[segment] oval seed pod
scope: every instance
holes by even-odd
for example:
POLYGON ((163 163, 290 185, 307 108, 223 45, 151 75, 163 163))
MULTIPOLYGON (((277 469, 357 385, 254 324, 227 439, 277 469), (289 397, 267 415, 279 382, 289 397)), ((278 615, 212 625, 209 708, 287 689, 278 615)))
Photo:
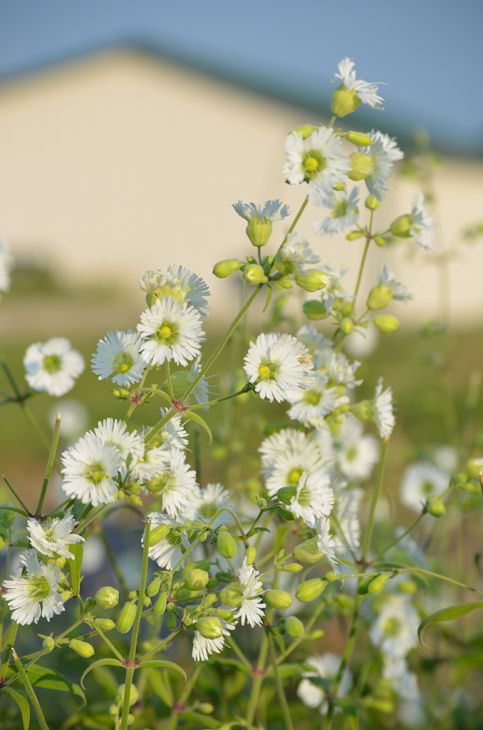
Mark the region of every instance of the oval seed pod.
POLYGON ((124 634, 129 632, 133 625, 136 613, 136 605, 131 602, 127 602, 122 608, 117 621, 117 628, 119 632, 124 634))

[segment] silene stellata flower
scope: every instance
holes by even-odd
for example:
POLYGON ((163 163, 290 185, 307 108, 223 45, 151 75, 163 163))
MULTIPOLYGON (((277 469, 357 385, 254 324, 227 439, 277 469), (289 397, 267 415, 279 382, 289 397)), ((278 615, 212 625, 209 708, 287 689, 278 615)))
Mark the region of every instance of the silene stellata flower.
POLYGON ((39 342, 30 345, 27 349, 23 361, 28 385, 35 391, 42 391, 54 396, 62 396, 73 388, 76 380, 84 369, 84 361, 80 353, 73 349, 69 341, 62 337, 55 337, 43 343, 39 342))
POLYGON ((59 583, 61 576, 60 569, 50 563, 45 563, 40 560, 35 550, 31 549, 24 552, 20 558, 19 572, 3 582, 4 591, 3 596, 9 606, 14 621, 20 625, 26 625, 38 622, 41 617, 49 621, 55 615, 64 612, 64 603, 59 591, 59 583))
POLYGON ((293 186, 304 182, 308 183, 308 193, 311 199, 317 199, 323 192, 330 192, 335 185, 346 181, 350 165, 347 156, 343 154, 341 138, 329 127, 322 126, 314 129, 307 136, 296 130, 290 132, 286 139, 284 173, 286 181, 293 186))
POLYGON ((240 620, 242 625, 248 624, 253 627, 262 625, 264 613, 265 605, 261 596, 263 592, 263 585, 259 578, 259 574, 253 565, 248 565, 246 558, 243 561, 239 574, 238 579, 242 593, 241 604, 235 613, 235 617, 240 620))
POLYGON ((251 343, 247 354, 244 360, 244 368, 250 383, 254 383, 254 389, 262 399, 281 402, 286 399, 292 391, 302 388, 309 384, 314 375, 312 359, 306 347, 294 337, 287 334, 270 333, 259 335, 255 342, 251 343))
POLYGON ((173 361, 178 364, 184 366, 197 357, 200 351, 201 343, 205 337, 202 327, 201 314, 192 306, 179 303, 170 296, 155 300, 153 306, 143 312, 138 325, 138 330, 142 338, 141 351, 142 356, 150 365, 161 365, 165 362, 173 361))
POLYGON ((91 360, 92 371, 102 380, 109 378, 117 385, 124 387, 140 381, 147 366, 141 355, 142 338, 140 334, 132 330, 108 332, 98 343, 91 360))
POLYGON ((181 305, 189 305, 202 315, 206 315, 208 311, 208 299, 210 292, 208 286, 201 276, 180 265, 170 265, 166 271, 158 269, 145 272, 139 282, 140 288, 146 292, 147 303, 151 306, 158 300, 169 298, 181 305))
POLYGON ((69 513, 60 518, 55 518, 46 522, 42 522, 33 517, 28 519, 27 524, 27 530, 31 546, 40 553, 48 558, 63 557, 67 559, 73 559, 74 555, 70 552, 69 547, 74 544, 85 541, 84 537, 73 532, 76 522, 75 517, 69 513))

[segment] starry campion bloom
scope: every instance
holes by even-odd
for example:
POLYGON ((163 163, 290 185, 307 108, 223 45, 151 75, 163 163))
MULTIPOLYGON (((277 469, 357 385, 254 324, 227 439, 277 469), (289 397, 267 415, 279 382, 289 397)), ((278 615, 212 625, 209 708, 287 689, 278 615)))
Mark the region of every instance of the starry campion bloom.
POLYGON ((231 506, 230 495, 228 491, 219 483, 211 483, 200 489, 198 499, 194 502, 193 519, 199 520, 203 522, 209 522, 213 529, 232 520, 231 516, 228 511, 223 511, 214 519, 215 515, 221 509, 231 506))
POLYGON ((303 390, 298 390, 290 394, 287 399, 292 406, 288 411, 289 417, 300 422, 306 426, 311 426, 317 428, 323 425, 324 419, 335 407, 341 405, 348 400, 347 396, 340 397, 337 388, 328 386, 328 377, 324 374, 317 373, 314 380, 309 387, 303 390))
POLYGON ((403 657, 414 647, 418 645, 418 627, 420 623, 420 616, 407 595, 390 595, 383 604, 377 617, 371 627, 369 633, 371 640, 386 656, 395 657, 403 657))
POLYGON ((12 256, 10 244, 5 240, 0 239, 0 293, 5 293, 10 290, 11 276, 11 270, 12 270, 14 261, 12 256))
MULTIPOLYGON (((326 693, 321 683, 312 681, 321 679, 327 682, 334 682, 338 674, 342 658, 332 653, 325 653, 327 654, 312 657, 303 662, 312 668, 304 676, 298 687, 297 693, 304 704, 311 708, 318 708, 321 714, 325 714, 328 708, 328 704, 326 700, 326 693)), ((350 671, 346 666, 341 678, 337 693, 337 698, 340 699, 346 695, 352 685, 352 676, 350 671)))
POLYGON ((126 331, 115 331, 107 333, 98 343, 96 350, 91 359, 91 366, 94 373, 102 380, 109 378, 117 385, 124 387, 140 381, 146 368, 146 364, 140 353, 142 342, 141 336, 132 330, 126 331))
POLYGON ((360 545, 361 530, 360 517, 360 507, 364 492, 362 489, 352 489, 346 488, 340 490, 337 494, 337 500, 336 505, 333 511, 336 513, 340 531, 335 540, 335 550, 340 557, 346 557, 351 558, 350 552, 355 553, 358 549, 360 545))
POLYGON ((270 333, 259 335, 256 341, 251 343, 247 354, 244 360, 244 369, 247 375, 249 382, 254 384, 254 388, 261 398, 281 402, 293 391, 307 386, 314 377, 312 359, 306 347, 294 337, 287 334, 270 333))
POLYGON ((261 221, 267 220, 271 222, 284 219, 288 216, 290 211, 288 205, 282 203, 279 199, 267 201, 263 206, 256 204, 252 202, 248 203, 244 203, 240 200, 233 204, 232 206, 237 214, 248 222, 254 217, 261 221))
POLYGON ((172 361, 183 366, 198 356, 204 335, 202 328, 200 313, 192 306, 180 304, 170 296, 154 302, 153 306, 142 313, 138 329, 142 338, 141 353, 144 359, 151 365, 161 365, 166 361, 172 361))
POLYGON ((167 297, 182 305, 190 305, 202 315, 206 315, 208 311, 208 304, 207 299, 210 293, 209 288, 204 280, 199 275, 180 265, 170 265, 166 271, 161 270, 147 271, 139 281, 140 288, 147 293, 148 305, 153 305, 156 300, 161 300, 167 297))
POLYGON ((116 499, 118 488, 116 477, 119 473, 122 466, 122 457, 117 447, 107 444, 93 433, 89 432, 63 453, 61 459, 63 464, 62 473, 63 479, 62 488, 68 497, 75 497, 85 504, 91 504, 95 506, 112 502, 116 499))
POLYGON ((148 490, 161 498, 163 510, 172 518, 176 518, 187 513, 199 497, 199 488, 196 481, 196 474, 187 463, 183 452, 178 449, 172 449, 161 470, 145 484, 148 490))
POLYGON ((329 193, 325 193, 316 200, 316 203, 331 209, 330 215, 326 217, 314 222, 314 228, 315 232, 321 235, 331 235, 340 233, 357 224, 359 214, 358 205, 358 188, 353 188, 349 193, 345 190, 334 190, 329 193))
POLYGON ((287 239, 280 250, 275 261, 277 268, 285 275, 302 273, 306 270, 308 266, 316 264, 320 261, 320 257, 311 248, 309 243, 300 231, 295 230, 287 236, 287 239))
POLYGON ((262 472, 265 478, 267 490, 270 496, 275 495, 279 489, 289 486, 297 486, 303 473, 310 474, 324 470, 324 459, 317 442, 302 431, 288 428, 276 433, 264 440, 260 448, 260 452, 262 456, 262 472))
POLYGON ((75 381, 84 370, 84 361, 81 355, 71 347, 70 341, 59 336, 51 339, 44 343, 37 342, 28 347, 23 360, 26 373, 26 381, 33 390, 47 393, 54 396, 62 396, 73 388, 75 381))
POLYGON ((223 635, 214 639, 209 639, 201 635, 199 631, 195 631, 192 650, 192 656, 195 661, 207 661, 210 655, 214 653, 220 653, 223 649, 225 645, 225 637, 229 635, 235 628, 235 624, 233 624, 222 621, 222 627, 223 635))
POLYGON ((386 439, 391 435, 395 425, 395 419, 393 405, 392 390, 388 388, 384 390, 382 378, 377 383, 374 401, 374 413, 373 417, 380 434, 381 438, 386 439))
POLYGON ((350 414, 340 426, 333 438, 335 461, 343 477, 349 480, 367 479, 370 475, 374 466, 377 462, 379 457, 379 445, 377 440, 372 434, 364 434, 362 424, 350 414))
POLYGON ((331 566, 332 570, 338 574, 340 571, 340 565, 336 550, 340 547, 340 544, 333 534, 331 529, 330 518, 323 516, 317 520, 315 524, 316 534, 316 540, 318 551, 325 555, 331 566))
POLYGON ((329 474, 325 471, 321 470, 310 474, 304 473, 301 477, 296 487, 296 493, 289 503, 288 507, 295 517, 301 518, 307 526, 312 527, 315 525, 317 519, 321 517, 328 517, 331 513, 334 501, 334 493, 330 484, 329 474))
POLYGON ((235 615, 240 621, 242 625, 248 624, 252 627, 262 625, 265 605, 260 595, 263 591, 263 586, 259 578, 259 573, 252 565, 248 565, 246 558, 243 561, 238 578, 242 593, 242 602, 235 615))
POLYGON ((395 162, 403 159, 403 154, 394 139, 379 131, 371 130, 370 135, 374 143, 368 147, 360 148, 360 152, 368 156, 371 162, 369 174, 365 181, 368 189, 370 193, 380 200, 384 197, 388 189, 388 181, 395 162))
POLYGON ((410 465, 405 471, 402 478, 400 490, 400 497, 403 504, 413 509, 421 509, 428 498, 438 495, 445 491, 449 483, 449 475, 444 471, 434 464, 428 461, 420 461, 410 465))
POLYGON ((59 556, 67 559, 71 559, 75 556, 68 550, 70 545, 80 542, 84 542, 84 538, 73 532, 76 521, 72 514, 67 514, 61 518, 55 518, 47 522, 40 522, 34 518, 30 518, 27 522, 27 530, 32 547, 42 554, 50 558, 59 556))
POLYGON ((129 432, 125 422, 118 419, 107 418, 97 424, 92 433, 100 442, 108 446, 115 447, 124 461, 130 457, 134 459, 138 459, 142 457, 144 453, 144 442, 141 436, 135 430, 129 432))
POLYGON ((158 512, 153 512, 149 514, 149 519, 151 526, 151 538, 156 527, 164 526, 165 529, 159 539, 153 542, 150 539, 149 556, 161 569, 172 570, 181 562, 183 555, 182 546, 183 542, 180 530, 185 530, 184 522, 179 522, 170 518, 165 514, 158 512))
POLYGON ((38 622, 41 617, 49 621, 55 614, 59 614, 64 611, 64 605, 58 589, 58 584, 61 576, 60 571, 55 565, 45 564, 39 560, 35 550, 28 550, 19 558, 24 570, 4 581, 3 585, 4 591, 3 596, 9 606, 12 616, 12 620, 21 625, 26 625, 38 622))
POLYGON ((286 139, 285 152, 284 175, 287 183, 295 185, 307 182, 309 187, 308 192, 311 199, 316 199, 324 191, 329 192, 337 183, 345 183, 350 166, 349 160, 342 152, 342 145, 341 140, 331 128, 322 126, 315 129, 307 136, 303 135, 296 130, 290 132, 286 139))
POLYGON ((409 233, 420 247, 427 251, 434 251, 433 243, 434 237, 434 226, 432 216, 424 209, 424 195, 420 193, 413 198, 410 218, 411 224, 409 229, 409 233))
POLYGON ((376 83, 372 82, 367 82, 356 77, 355 62, 350 58, 345 56, 338 64, 337 71, 334 76, 334 80, 340 80, 344 88, 349 90, 353 90, 360 102, 373 108, 378 109, 383 107, 384 100, 378 93, 378 88, 376 83))
POLYGON ((412 295, 408 291, 406 287, 401 283, 386 265, 382 265, 379 275, 379 283, 389 288, 392 292, 393 299, 400 301, 407 301, 412 299, 412 295))

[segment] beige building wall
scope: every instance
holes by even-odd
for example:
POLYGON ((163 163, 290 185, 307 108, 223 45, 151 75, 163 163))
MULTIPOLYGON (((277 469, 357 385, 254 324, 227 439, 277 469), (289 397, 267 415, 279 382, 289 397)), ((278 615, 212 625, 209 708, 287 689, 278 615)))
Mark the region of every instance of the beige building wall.
MULTIPOLYGON (((141 53, 123 51, 96 56, 0 86, 0 233, 12 241, 17 255, 50 261, 66 279, 81 282, 103 281, 133 287, 144 270, 179 262, 203 274, 211 285, 217 315, 226 316, 236 305, 229 283, 216 280, 209 272, 216 259, 247 253, 242 221, 231 211, 231 203, 239 198, 260 202, 278 196, 297 208, 305 191, 285 185, 282 178, 283 144, 287 130, 310 119, 300 111, 141 53)), ((482 217, 483 165, 453 160, 446 162, 436 181, 441 201, 441 229, 450 244, 464 225, 482 217)), ((397 307, 408 321, 435 315, 438 299, 436 272, 412 246, 405 244, 389 254, 390 263, 415 295, 415 304, 397 307)), ((474 246, 452 266, 450 295, 457 321, 480 318, 483 305, 483 247, 474 246)), ((342 238, 320 239, 311 232, 311 220, 320 215, 317 210, 307 215, 302 226, 325 261, 338 265, 347 264, 352 270, 347 279, 351 287, 361 248, 360 242, 348 243, 342 238)), ((381 217, 389 220, 408 206, 414 190, 408 182, 395 178, 381 217)), ((374 251, 369 265, 373 270, 388 252, 374 251)))

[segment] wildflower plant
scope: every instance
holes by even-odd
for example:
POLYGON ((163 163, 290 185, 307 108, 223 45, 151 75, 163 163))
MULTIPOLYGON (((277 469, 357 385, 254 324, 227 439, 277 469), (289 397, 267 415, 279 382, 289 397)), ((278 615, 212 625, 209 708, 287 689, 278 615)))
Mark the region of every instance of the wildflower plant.
MULTIPOLYGON (((391 307, 412 297, 385 263, 362 300, 362 285, 371 248, 414 244, 430 252, 434 246, 432 221, 421 194, 386 227, 377 223, 395 164, 403 155, 395 141, 382 132, 349 130, 340 122, 363 104, 380 110, 383 102, 376 85, 358 79, 353 61, 347 58, 338 65, 330 124, 304 125, 287 133, 283 179, 301 188, 301 206, 294 215, 282 201, 234 203, 234 210, 246 223, 248 255, 218 261, 212 270, 219 280, 236 276, 247 294, 242 307, 214 349, 203 352, 210 290, 202 277, 179 265, 147 272, 139 281, 147 306, 128 330, 108 332, 97 344, 90 365, 96 377, 111 384, 113 398, 126 408, 121 419, 109 415, 59 452, 60 418, 53 429, 46 469, 36 505, 27 505, 7 476, 4 482, 17 502, 1 506, 0 535, 8 547, 1 593, 4 627, 0 673, 0 714, 6 727, 29 727, 31 707, 41 728, 49 727, 37 690, 68 691, 73 700, 56 727, 173 728, 357 727, 357 720, 380 728, 399 711, 403 726, 427 726, 434 720, 410 661, 424 628, 482 607, 482 600, 427 607, 425 581, 435 580, 470 590, 466 583, 436 570, 411 537, 422 521, 441 517, 462 492, 478 494, 483 462, 479 454, 463 452, 438 464, 436 453, 409 465, 403 477, 401 502, 418 515, 411 524, 399 526, 398 513, 380 530, 386 458, 396 422, 392 390, 377 373, 369 373, 365 384, 356 361, 344 351, 348 336, 371 328, 390 336, 400 325, 391 307), (126 509, 137 529, 134 552, 139 580, 135 588, 128 585, 114 554, 110 555, 118 584, 102 586, 91 595, 84 590, 83 555, 88 535, 126 509), (212 441, 211 412, 230 404, 246 412, 247 423, 263 401, 274 421, 260 432, 251 428, 250 445, 256 437, 256 457, 234 442, 229 461, 244 463, 233 479, 204 483, 200 469, 201 455, 223 450, 223 439, 212 441), (345 274, 320 261, 318 242, 309 242, 300 226, 308 205, 318 208, 315 236, 345 232, 348 246, 361 248, 354 290, 346 290, 345 274), (234 372, 216 379, 213 368, 255 301, 263 298, 273 328, 256 333, 244 347, 234 372), (283 306, 292 293, 302 303, 298 324, 286 332, 283 306), (46 498, 55 472, 63 494, 47 511, 46 498), (22 720, 9 721, 16 704, 22 720), (340 640, 329 640, 339 625, 340 640)), ((26 387, 17 383, 6 363, 1 364, 12 389, 3 404, 18 404, 28 414, 28 400, 41 392, 56 397, 71 391, 85 364, 66 338, 57 337, 28 347, 24 360, 26 387)), ((0 249, 0 285, 7 292, 12 262, 10 250, 4 243, 0 249)))

